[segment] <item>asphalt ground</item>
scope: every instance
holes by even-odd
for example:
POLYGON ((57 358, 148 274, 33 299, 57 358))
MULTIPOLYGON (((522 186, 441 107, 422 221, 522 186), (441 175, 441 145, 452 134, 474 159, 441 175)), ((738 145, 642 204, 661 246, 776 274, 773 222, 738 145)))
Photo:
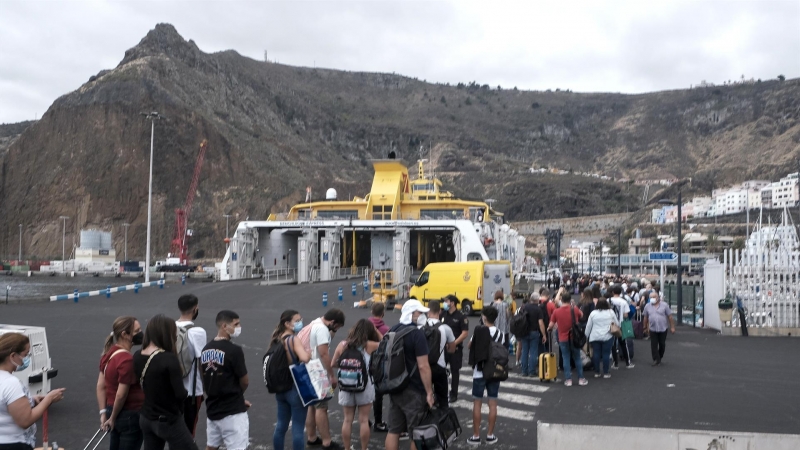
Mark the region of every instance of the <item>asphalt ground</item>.
MULTIPOLYGON (((722 337, 711 331, 680 327, 677 333, 668 337, 663 367, 650 367, 649 341, 635 341, 635 369, 617 369, 608 380, 590 378, 588 387, 541 383, 535 379, 519 377, 517 369, 500 387, 500 411, 496 432, 499 449, 527 449, 536 448, 536 422, 795 434, 800 433, 800 339, 780 337, 762 338, 722 337)), ((323 314, 322 291, 328 292, 328 308, 339 307, 346 313, 346 327, 334 337, 334 344, 344 338, 348 327, 370 314, 366 309, 353 309, 353 301, 362 297, 360 285, 357 298, 351 295, 351 281, 306 285, 258 286, 249 281, 223 283, 168 284, 164 289, 142 289, 139 294, 126 293, 82 299, 78 302, 0 304, 0 323, 45 326, 53 365, 60 372, 52 387, 67 387, 64 400, 50 408, 50 440, 69 450, 83 448, 99 426, 95 394, 100 350, 115 318, 124 315, 135 315, 145 328, 147 319, 159 313, 178 318, 177 297, 192 292, 200 298, 200 314, 196 324, 205 328, 210 338, 215 334, 214 317, 220 309, 232 309, 241 316, 243 333, 235 342, 244 347, 251 383, 245 397, 254 404, 249 412, 252 449, 271 449, 276 414, 275 401, 262 384, 260 364, 269 339, 281 312, 289 307, 300 311, 306 323, 323 314), (337 302, 337 287, 344 289, 344 302, 337 302)), ((461 394, 455 408, 464 429, 454 448, 466 448, 472 425, 470 369, 462 369, 461 394)), ((330 415, 334 439, 341 443, 341 408, 332 401, 330 415)), ((196 439, 201 449, 205 444, 205 414, 203 409, 196 439)), ((383 448, 384 434, 373 432, 369 448, 383 448)), ((400 313, 388 312, 385 320, 390 326, 398 322, 400 313)), ((353 444, 358 447, 358 424, 353 425, 353 444)), ((471 330, 478 323, 478 317, 471 318, 471 330)), ((486 415, 481 434, 486 437, 486 415)))

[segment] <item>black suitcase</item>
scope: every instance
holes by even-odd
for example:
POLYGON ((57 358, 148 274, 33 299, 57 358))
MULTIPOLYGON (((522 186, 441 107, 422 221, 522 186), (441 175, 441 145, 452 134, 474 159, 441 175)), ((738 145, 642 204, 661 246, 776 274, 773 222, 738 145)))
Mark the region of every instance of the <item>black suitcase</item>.
POLYGON ((432 450, 439 449, 446 450, 461 433, 461 428, 455 411, 451 408, 446 410, 438 409, 432 409, 428 411, 421 421, 420 424, 413 428, 411 437, 416 446, 417 450, 432 450))

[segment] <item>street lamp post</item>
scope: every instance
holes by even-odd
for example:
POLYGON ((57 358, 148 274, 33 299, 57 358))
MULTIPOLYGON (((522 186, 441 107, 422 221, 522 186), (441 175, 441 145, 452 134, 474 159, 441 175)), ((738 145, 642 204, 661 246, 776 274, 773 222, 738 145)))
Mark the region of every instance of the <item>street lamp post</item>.
POLYGON ((21 264, 22 258, 22 224, 19 224, 19 247, 18 260, 21 264))
POLYGON ((146 252, 145 283, 149 282, 150 274, 150 258, 151 236, 151 223, 152 201, 153 168, 153 157, 154 135, 154 122, 163 117, 157 112, 154 111, 149 113, 142 113, 146 118, 151 121, 151 139, 150 152, 149 175, 148 202, 147 227, 146 240, 146 252))
POLYGON ((66 220, 70 218, 67 216, 60 216, 59 218, 61 219, 63 223, 62 230, 62 273, 66 272, 65 251, 65 226, 66 220))
POLYGON ((599 244, 600 250, 599 248, 600 256, 599 267, 599 271, 601 278, 603 275, 603 254, 604 256, 603 242, 604 241, 600 240, 600 246, 599 244))
POLYGON ((622 276, 621 253, 621 229, 622 228, 618 229, 618 275, 621 280, 622 276))
POLYGON ((125 228, 124 237, 125 235, 124 242, 124 257, 125 261, 128 261, 127 248, 127 240, 128 230, 131 224, 126 222, 121 225, 125 228))
MULTIPOLYGON (((677 201, 677 300, 677 320, 678 324, 683 324, 682 318, 683 314, 682 277, 682 194, 679 186, 677 201)), ((670 205, 674 205, 675 203, 669 200, 660 200, 658 203, 670 205)))

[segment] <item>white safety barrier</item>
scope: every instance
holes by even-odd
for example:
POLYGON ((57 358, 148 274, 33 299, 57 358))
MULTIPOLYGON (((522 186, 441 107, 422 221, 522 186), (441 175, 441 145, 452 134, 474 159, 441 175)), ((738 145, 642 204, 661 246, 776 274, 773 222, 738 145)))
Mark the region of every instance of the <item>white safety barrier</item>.
POLYGON ((780 450, 795 450, 800 448, 800 435, 739 432, 740 431, 715 431, 676 429, 642 428, 581 425, 553 424, 537 422, 538 449, 548 449, 593 450, 616 447, 613 443, 620 443, 620 437, 624 436, 625 448, 655 450, 714 449, 737 450, 759 449, 780 450))

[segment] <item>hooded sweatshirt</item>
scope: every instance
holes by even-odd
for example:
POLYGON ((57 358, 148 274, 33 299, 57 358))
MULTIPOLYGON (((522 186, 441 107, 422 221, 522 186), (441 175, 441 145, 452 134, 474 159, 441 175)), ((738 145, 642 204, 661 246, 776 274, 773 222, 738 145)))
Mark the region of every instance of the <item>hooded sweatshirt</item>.
POLYGON ((383 319, 372 316, 368 319, 382 335, 384 335, 389 331, 389 327, 387 326, 383 320, 383 319))

